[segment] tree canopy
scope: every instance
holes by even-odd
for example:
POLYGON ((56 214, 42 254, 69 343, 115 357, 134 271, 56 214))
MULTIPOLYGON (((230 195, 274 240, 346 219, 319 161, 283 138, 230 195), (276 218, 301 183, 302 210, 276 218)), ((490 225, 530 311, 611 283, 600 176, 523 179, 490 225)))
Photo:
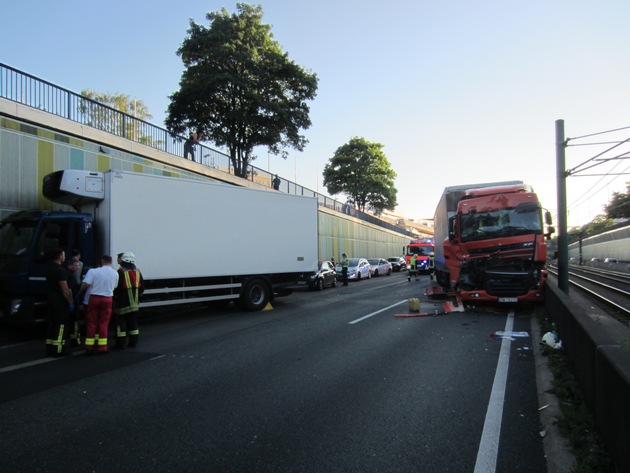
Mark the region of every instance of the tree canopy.
POLYGON ((256 146, 266 146, 272 154, 287 156, 286 147, 292 147, 302 152, 308 141, 299 132, 311 126, 307 100, 312 100, 316 94, 318 80, 316 74, 308 72, 289 59, 271 33, 271 26, 262 23, 263 7, 237 3, 237 13, 230 15, 225 8, 206 14, 210 27, 200 25, 191 20, 187 35, 177 53, 182 58, 185 68, 180 81, 180 89, 170 96, 171 102, 167 110, 166 126, 174 133, 184 133, 187 129, 200 132, 219 146, 226 146, 237 176, 245 177, 249 163, 255 158, 253 151, 256 146))
POLYGON ((91 89, 85 89, 81 91, 81 95, 92 100, 106 105, 127 114, 143 120, 149 120, 153 117, 149 112, 147 107, 142 100, 133 98, 126 94, 121 93, 113 94, 97 92, 91 89))
POLYGON ((348 196, 359 210, 364 211, 371 208, 379 215, 384 210, 394 210, 397 204, 397 191, 394 186, 394 180, 396 175, 382 150, 383 144, 370 142, 364 138, 354 137, 347 143, 338 148, 328 164, 324 168, 323 174, 324 180, 323 184, 331 195, 343 193, 348 196))
POLYGON ((615 219, 630 218, 630 183, 626 183, 627 187, 627 193, 615 192, 609 203, 605 207, 606 215, 611 219, 615 219))
POLYGON ((152 117, 143 101, 122 93, 113 94, 96 92, 90 89, 81 90, 81 96, 90 100, 80 100, 79 108, 85 119, 87 124, 96 128, 148 145, 154 145, 158 143, 150 136, 144 134, 144 128, 138 121, 130 119, 122 119, 121 114, 114 114, 109 110, 96 104, 102 104, 140 120, 149 121, 152 117))

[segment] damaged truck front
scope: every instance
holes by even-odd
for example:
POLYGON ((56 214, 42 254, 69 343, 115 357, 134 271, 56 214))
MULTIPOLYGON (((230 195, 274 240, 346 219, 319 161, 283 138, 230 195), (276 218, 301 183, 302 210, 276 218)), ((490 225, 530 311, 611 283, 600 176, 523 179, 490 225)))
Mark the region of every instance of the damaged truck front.
MULTIPOLYGON (((457 291, 464 301, 516 302, 542 301, 547 273, 545 268, 546 256, 545 239, 554 231, 550 226, 546 233, 543 229, 543 216, 541 204, 532 189, 520 181, 446 187, 435 213, 435 259, 437 280, 447 291, 457 291)), ((546 223, 551 225, 551 218, 548 212, 544 214, 546 223)))

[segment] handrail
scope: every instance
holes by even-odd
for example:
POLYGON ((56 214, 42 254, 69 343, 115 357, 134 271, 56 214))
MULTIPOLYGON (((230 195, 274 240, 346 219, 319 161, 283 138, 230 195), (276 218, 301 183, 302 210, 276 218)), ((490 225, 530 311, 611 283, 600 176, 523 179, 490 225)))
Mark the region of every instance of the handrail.
MULTIPOLYGON (((180 157, 184 160, 184 145, 186 138, 180 135, 174 135, 167 130, 66 89, 4 64, 0 62, 0 97, 97 129, 180 157)), ((327 196, 311 190, 289 180, 281 178, 278 190, 286 193, 317 198, 319 205, 347 214, 381 227, 412 237, 414 233, 361 211, 327 196)), ((227 154, 202 144, 196 144, 196 149, 199 163, 231 175, 235 174, 230 158, 227 154)), ((246 175, 248 180, 271 187, 275 175, 253 165, 248 165, 246 175)))

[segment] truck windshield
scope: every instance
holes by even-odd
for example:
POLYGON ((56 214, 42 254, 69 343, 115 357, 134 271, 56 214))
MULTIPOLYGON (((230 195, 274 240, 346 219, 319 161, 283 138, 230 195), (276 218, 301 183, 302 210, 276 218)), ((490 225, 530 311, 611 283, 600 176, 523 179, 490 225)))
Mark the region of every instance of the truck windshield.
POLYGON ((15 222, 8 222, 0 224, 0 257, 4 259, 8 257, 17 257, 26 255, 31 245, 38 221, 17 221, 15 222))
POLYGON ((460 221, 461 227, 461 241, 464 242, 495 238, 506 237, 530 234, 542 234, 542 220, 540 210, 537 204, 525 204, 514 208, 509 208, 486 212, 475 212, 461 215, 460 221))

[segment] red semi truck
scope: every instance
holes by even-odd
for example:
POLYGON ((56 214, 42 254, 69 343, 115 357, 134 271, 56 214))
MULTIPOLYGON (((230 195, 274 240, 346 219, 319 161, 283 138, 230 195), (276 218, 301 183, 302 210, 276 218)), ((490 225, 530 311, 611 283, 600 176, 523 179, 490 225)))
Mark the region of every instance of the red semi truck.
MULTIPOLYGON (((502 302, 542 301, 547 273, 545 268, 546 256, 545 237, 549 238, 554 229, 550 226, 546 234, 543 228, 542 206, 532 188, 520 181, 446 187, 434 215, 435 233, 435 259, 437 282, 448 291, 457 291, 462 300, 502 302)), ((551 225, 551 215, 545 212, 545 223, 551 225)))

